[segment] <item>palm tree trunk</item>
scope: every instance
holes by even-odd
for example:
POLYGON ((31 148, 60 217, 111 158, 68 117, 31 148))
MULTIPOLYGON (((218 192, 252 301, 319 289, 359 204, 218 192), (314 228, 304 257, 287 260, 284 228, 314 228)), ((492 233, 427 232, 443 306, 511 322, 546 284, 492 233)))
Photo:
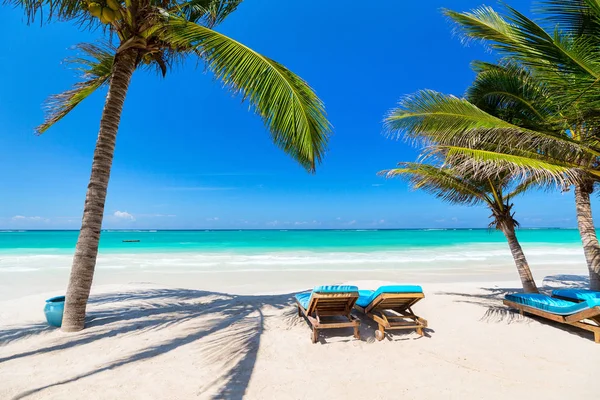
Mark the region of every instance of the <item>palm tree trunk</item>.
POLYGON ((537 293, 539 292, 527 261, 516 235, 514 226, 504 226, 502 230, 507 240, 522 283, 523 288, 525 293, 537 293))
POLYGON ((590 196, 593 190, 593 184, 588 182, 575 184, 575 198, 578 226, 581 238, 583 244, 584 252, 589 272, 590 282, 590 289, 600 291, 600 246, 597 237, 592 215, 590 196))
POLYGON ((62 330, 68 332, 80 331, 84 328, 86 307, 92 283, 97 256, 107 190, 113 158, 117 132, 125 99, 130 81, 136 65, 137 52, 133 50, 128 50, 117 54, 113 67, 111 80, 100 124, 100 128, 93 159, 92 170, 86 196, 81 228, 76 247, 66 296, 66 300, 62 324, 62 330))

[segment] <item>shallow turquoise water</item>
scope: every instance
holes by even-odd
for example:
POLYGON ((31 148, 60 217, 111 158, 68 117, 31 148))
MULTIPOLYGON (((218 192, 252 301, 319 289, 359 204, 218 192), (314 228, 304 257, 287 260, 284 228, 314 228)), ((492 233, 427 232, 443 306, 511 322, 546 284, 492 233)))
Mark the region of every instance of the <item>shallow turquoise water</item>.
MULTIPOLYGON (((333 252, 401 251, 407 249, 423 249, 433 247, 459 246, 506 242, 501 232, 480 229, 467 230, 292 230, 288 231, 274 230, 234 231, 102 231, 100 250, 106 253, 168 252, 202 252, 255 253, 303 250, 317 252, 333 252), (122 240, 140 240, 136 243, 127 243, 122 240)), ((0 231, 0 253, 20 254, 64 254, 73 252, 78 235, 78 231, 0 231)), ((580 246, 580 238, 577 230, 560 229, 524 229, 518 231, 518 237, 523 244, 559 245, 563 247, 580 246)))

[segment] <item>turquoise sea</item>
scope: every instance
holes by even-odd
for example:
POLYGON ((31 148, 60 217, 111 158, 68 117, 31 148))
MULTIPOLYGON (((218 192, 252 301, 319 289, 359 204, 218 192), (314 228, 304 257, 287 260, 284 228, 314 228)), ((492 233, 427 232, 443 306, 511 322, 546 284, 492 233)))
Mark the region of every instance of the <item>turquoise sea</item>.
MULTIPOLYGON (((422 229, 418 230, 265 230, 174 231, 136 230, 117 231, 107 230, 102 232, 100 248, 102 252, 113 253, 164 252, 220 252, 243 253, 271 252, 297 250, 321 252, 332 252, 398 251, 405 249, 413 249, 437 247, 456 247, 481 244, 505 243, 505 239, 501 232, 483 229, 422 229), (127 240, 139 240, 139 242, 123 242, 127 240)), ((0 231, 0 253, 51 254, 71 253, 74 249, 79 231, 0 231)), ((579 232, 573 229, 520 229, 517 235, 524 246, 534 244, 541 245, 580 246, 579 232)))
MULTIPOLYGON (((483 229, 465 229, 449 230, 423 229, 419 230, 316 230, 170 231, 139 230, 117 231, 107 230, 102 232, 98 265, 98 269, 174 273, 198 272, 202 273, 248 271, 399 271, 468 270, 504 269, 514 264, 504 237, 500 232, 483 229)), ((0 272, 25 272, 63 270, 69 269, 78 234, 78 231, 0 231, 0 272)), ((561 268, 570 265, 574 268, 584 268, 585 264, 579 236, 577 230, 559 229, 522 229, 517 233, 531 265, 561 268)))

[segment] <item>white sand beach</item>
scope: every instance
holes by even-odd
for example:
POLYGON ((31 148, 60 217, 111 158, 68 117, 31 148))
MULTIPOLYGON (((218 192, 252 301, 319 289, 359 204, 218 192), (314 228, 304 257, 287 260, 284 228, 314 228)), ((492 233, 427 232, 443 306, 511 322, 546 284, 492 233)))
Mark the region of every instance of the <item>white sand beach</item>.
MULTIPOLYGON (((600 360, 600 345, 594 343, 592 334, 509 312, 500 302, 504 294, 519 288, 518 282, 423 282, 426 297, 413 310, 430 322, 425 338, 413 332, 396 333, 380 342, 375 341, 373 324, 366 318, 361 319, 361 340, 353 339, 351 329, 323 331, 317 344, 311 344, 309 326, 297 313, 292 299, 295 292, 307 288, 301 280, 261 279, 257 287, 262 293, 235 294, 224 285, 211 287, 196 277, 182 275, 162 285, 137 283, 101 284, 94 286, 88 310, 89 326, 80 333, 66 334, 46 326, 42 311, 44 300, 60 291, 11 298, 0 303, 0 399, 345 399, 420 399, 593 398, 597 396, 593 371, 600 360)), ((546 289, 561 284, 581 284, 578 277, 555 277, 544 280, 546 289)), ((385 281, 349 281, 363 288, 377 287, 385 281)))

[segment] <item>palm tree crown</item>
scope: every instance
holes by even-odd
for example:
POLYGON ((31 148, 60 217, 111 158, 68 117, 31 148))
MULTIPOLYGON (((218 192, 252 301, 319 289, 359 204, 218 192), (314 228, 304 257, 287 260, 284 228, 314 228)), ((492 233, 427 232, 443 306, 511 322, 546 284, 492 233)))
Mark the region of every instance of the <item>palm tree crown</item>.
POLYGON ((72 20, 84 29, 103 29, 108 40, 98 44, 82 44, 78 46, 83 55, 73 61, 81 65, 84 80, 68 91, 51 97, 48 103, 47 120, 36 129, 41 134, 68 113, 95 90, 110 82, 113 64, 119 54, 130 51, 135 53, 135 68, 155 70, 164 76, 175 65, 190 56, 199 58, 227 88, 249 102, 268 128, 275 143, 312 173, 324 155, 331 127, 325 115, 323 104, 306 82, 279 63, 212 29, 238 8, 242 0, 193 0, 189 1, 121 0, 7 0, 7 3, 23 7, 29 23, 38 20, 72 20))

